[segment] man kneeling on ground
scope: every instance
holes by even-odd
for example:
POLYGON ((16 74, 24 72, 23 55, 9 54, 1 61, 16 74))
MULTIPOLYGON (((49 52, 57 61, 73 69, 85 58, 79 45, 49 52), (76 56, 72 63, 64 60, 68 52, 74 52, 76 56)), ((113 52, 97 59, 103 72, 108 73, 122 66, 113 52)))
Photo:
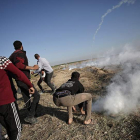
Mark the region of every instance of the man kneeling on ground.
POLYGON ((55 104, 55 105, 60 106, 62 106, 67 107, 69 116, 68 120, 68 124, 71 124, 73 121, 72 107, 79 104, 83 102, 85 102, 86 107, 85 110, 86 118, 85 116, 84 124, 90 124, 91 122, 91 111, 92 99, 92 95, 89 93, 82 93, 83 89, 84 89, 83 85, 79 82, 80 74, 77 72, 73 72, 71 76, 71 79, 69 80, 65 83, 60 86, 53 95, 53 100, 55 104))

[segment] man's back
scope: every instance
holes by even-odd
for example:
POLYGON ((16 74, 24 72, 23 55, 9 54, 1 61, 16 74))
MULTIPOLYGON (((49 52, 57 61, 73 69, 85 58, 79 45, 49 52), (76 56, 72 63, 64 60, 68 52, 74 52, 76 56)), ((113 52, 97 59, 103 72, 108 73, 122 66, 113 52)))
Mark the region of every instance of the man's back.
POLYGON ((26 52, 21 50, 17 50, 13 52, 9 58, 15 66, 19 69, 26 75, 29 80, 30 78, 30 70, 26 70, 25 67, 28 66, 28 60, 26 54, 26 52))
POLYGON ((37 63, 38 63, 39 66, 43 68, 41 69, 44 69, 47 73, 51 73, 53 70, 48 61, 44 58, 42 58, 40 57, 37 63))

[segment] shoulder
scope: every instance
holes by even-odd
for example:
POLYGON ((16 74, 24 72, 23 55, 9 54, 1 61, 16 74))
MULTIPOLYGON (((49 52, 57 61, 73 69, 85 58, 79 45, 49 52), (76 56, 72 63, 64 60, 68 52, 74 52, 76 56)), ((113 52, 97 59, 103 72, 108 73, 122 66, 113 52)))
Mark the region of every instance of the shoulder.
POLYGON ((11 63, 12 63, 9 59, 3 56, 0 56, 0 69, 4 69, 11 63))
POLYGON ((15 53, 17 57, 26 58, 26 52, 22 51, 17 51, 19 52, 15 52, 15 53))
POLYGON ((80 81, 77 81, 79 85, 83 87, 83 86, 80 81))

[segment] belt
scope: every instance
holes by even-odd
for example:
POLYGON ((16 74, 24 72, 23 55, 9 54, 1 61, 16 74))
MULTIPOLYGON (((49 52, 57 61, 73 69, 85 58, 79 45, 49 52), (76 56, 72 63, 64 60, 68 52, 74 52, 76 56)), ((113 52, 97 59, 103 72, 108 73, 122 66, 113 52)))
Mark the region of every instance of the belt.
POLYGON ((53 96, 57 98, 59 98, 71 95, 71 92, 67 90, 62 90, 64 91, 59 91, 54 93, 53 96))

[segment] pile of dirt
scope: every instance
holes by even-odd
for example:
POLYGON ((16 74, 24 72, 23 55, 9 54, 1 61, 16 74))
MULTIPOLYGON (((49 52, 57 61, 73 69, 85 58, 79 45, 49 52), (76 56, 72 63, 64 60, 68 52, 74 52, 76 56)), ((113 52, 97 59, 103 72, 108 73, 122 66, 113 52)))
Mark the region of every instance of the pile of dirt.
MULTIPOLYGON (((140 113, 137 109, 133 114, 127 115, 121 114, 117 116, 107 116, 103 114, 98 114, 92 111, 92 117, 94 124, 90 125, 83 125, 84 116, 80 112, 74 113, 74 119, 73 123, 69 126, 66 122, 68 116, 66 107, 58 107, 54 105, 52 96, 50 93, 50 89, 45 83, 41 83, 46 92, 43 94, 41 94, 41 98, 39 103, 39 107, 37 108, 37 112, 36 116, 38 120, 38 124, 31 125, 24 122, 24 117, 26 117, 26 110, 22 109, 23 104, 22 96, 18 93, 18 103, 20 110, 21 120, 23 124, 23 128, 22 133, 21 140, 113 140, 140 139, 139 129, 140 127, 140 113)), ((85 86, 85 92, 88 92, 92 94, 94 101, 98 97, 106 95, 106 87, 111 81, 111 79, 117 71, 109 69, 100 68, 92 67, 87 67, 80 69, 74 69, 70 71, 67 69, 64 70, 59 68, 54 70, 54 74, 52 80, 54 84, 58 87, 65 82, 70 78, 73 71, 78 71, 81 75, 80 82, 85 86)), ((39 92, 39 89, 37 83, 39 76, 35 77, 32 77, 32 81, 35 86, 39 92)))

